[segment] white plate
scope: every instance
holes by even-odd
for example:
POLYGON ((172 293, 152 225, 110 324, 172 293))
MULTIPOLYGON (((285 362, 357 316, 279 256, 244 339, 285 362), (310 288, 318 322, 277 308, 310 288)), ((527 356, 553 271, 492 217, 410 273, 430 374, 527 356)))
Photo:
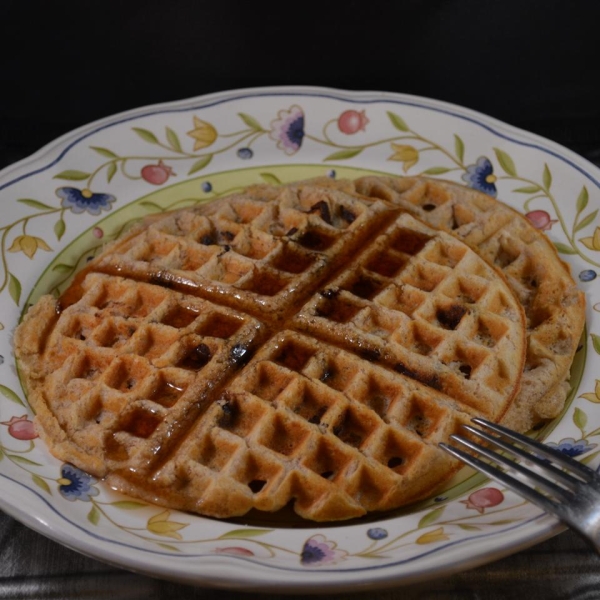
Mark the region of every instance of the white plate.
POLYGON ((344 524, 288 527, 282 518, 217 521, 128 500, 52 458, 31 427, 31 413, 18 377, 11 346, 11 335, 26 306, 47 290, 61 291, 71 274, 133 218, 212 197, 254 182, 285 182, 317 175, 352 177, 367 173, 426 174, 485 187, 544 227, 572 269, 588 299, 587 330, 573 368, 573 390, 563 415, 540 432, 543 438, 597 466, 600 448, 600 386, 595 378, 600 371, 599 287, 595 276, 600 267, 600 227, 596 218, 600 203, 600 171, 580 157, 554 143, 472 111, 430 99, 380 92, 349 92, 317 87, 247 89, 139 109, 93 123, 65 136, 0 175, 0 202, 2 206, 0 284, 0 450, 1 508, 26 525, 78 551, 131 570, 188 583, 245 590, 294 591, 356 590, 412 583, 472 567, 516 551, 559 532, 562 527, 532 505, 465 469, 442 494, 409 510, 344 524))

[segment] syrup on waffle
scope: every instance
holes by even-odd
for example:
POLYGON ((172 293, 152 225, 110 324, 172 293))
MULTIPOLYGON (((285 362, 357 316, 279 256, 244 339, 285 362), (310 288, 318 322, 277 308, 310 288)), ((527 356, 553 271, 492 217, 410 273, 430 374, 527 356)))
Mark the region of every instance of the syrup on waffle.
POLYGON ((347 519, 372 511, 389 510, 427 496, 460 466, 436 445, 476 415, 499 421, 520 389, 526 346, 524 311, 504 277, 461 240, 416 219, 394 203, 320 185, 275 187, 259 186, 208 204, 150 220, 110 246, 81 272, 59 300, 45 295, 27 314, 15 335, 15 347, 41 434, 57 457, 104 479, 118 490, 159 504, 221 518, 241 516, 253 508, 272 512, 290 504, 301 517, 319 521, 347 519))

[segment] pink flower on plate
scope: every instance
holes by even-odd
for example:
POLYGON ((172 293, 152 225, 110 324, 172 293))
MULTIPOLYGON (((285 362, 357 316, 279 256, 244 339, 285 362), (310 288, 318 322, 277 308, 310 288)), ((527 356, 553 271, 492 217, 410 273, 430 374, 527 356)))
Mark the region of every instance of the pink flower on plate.
POLYGON ((477 510, 479 513, 484 514, 486 508, 490 508, 498 505, 504 501, 504 496, 502 492, 496 488, 488 487, 487 488, 483 488, 476 491, 471 494, 466 501, 461 501, 461 503, 465 504, 467 508, 477 510))
POLYGON ((360 111, 352 110, 346 110, 338 118, 337 124, 340 131, 348 135, 354 134, 360 131, 365 131, 365 127, 369 123, 369 119, 366 117, 365 110, 360 111))
POLYGON ((282 150, 288 155, 293 155, 300 149, 305 134, 304 129, 305 118, 303 110, 300 106, 294 105, 288 110, 280 110, 277 118, 270 123, 271 129, 269 135, 270 138, 277 142, 277 147, 282 150))
POLYGON ((146 181, 154 185, 163 185, 170 177, 175 175, 172 168, 159 160, 157 164, 148 164, 141 169, 141 177, 146 181))
POLYGON ((543 231, 550 230, 553 225, 559 221, 555 219, 551 219, 550 214, 543 210, 537 210, 529 212, 525 215, 534 227, 538 229, 543 231))
POLYGON ((337 549, 337 544, 329 540, 324 536, 319 534, 311 537, 305 543, 301 555, 301 564, 308 566, 321 566, 327 564, 334 564, 345 559, 349 554, 345 551, 337 549))
POLYGON ((34 423, 30 421, 27 415, 24 415, 20 417, 13 417, 8 421, 4 422, 0 422, 0 424, 8 426, 8 432, 13 438, 21 440, 31 440, 38 437, 34 423))

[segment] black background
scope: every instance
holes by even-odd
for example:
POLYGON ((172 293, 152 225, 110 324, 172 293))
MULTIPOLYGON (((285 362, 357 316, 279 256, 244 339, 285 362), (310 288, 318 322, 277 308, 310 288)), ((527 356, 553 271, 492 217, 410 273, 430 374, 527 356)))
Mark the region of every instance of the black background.
POLYGON ((445 0, 381 2, 369 1, 282 3, 174 0, 41 1, 0 1, 0 158, 3 165, 26 156, 57 136, 96 119, 148 104, 182 99, 222 90, 271 85, 317 85, 357 90, 384 90, 420 95, 460 104, 553 139, 596 161, 600 158, 600 100, 598 95, 600 2, 593 0, 445 0))

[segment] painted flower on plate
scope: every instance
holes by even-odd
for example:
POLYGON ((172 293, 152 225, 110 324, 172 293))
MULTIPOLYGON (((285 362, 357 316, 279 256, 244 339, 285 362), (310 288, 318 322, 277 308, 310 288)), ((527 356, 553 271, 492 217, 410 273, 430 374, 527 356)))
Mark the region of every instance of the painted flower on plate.
POLYGON ((57 196, 62 199, 61 206, 69 209, 76 214, 81 214, 85 212, 97 216, 103 211, 110 211, 116 199, 113 195, 102 193, 95 193, 85 187, 83 190, 71 187, 64 187, 56 190, 57 196))
POLYGON ((389 160, 398 161, 403 163, 403 171, 406 172, 419 161, 419 153, 417 149, 409 145, 403 145, 391 143, 391 147, 394 152, 388 159, 389 160))
POLYGON ((186 134, 194 139, 194 151, 200 150, 209 146, 212 145, 218 136, 217 131, 213 125, 196 117, 193 117, 194 128, 186 134))
MULTIPOLYGON (((597 379, 595 383, 595 389, 593 393, 585 393, 580 396, 594 403, 600 403, 600 380, 597 379)), ((594 310, 600 311, 600 303, 594 306, 594 310)))
POLYGON ((0 424, 8 426, 8 432, 13 438, 21 440, 31 440, 38 437, 34 424, 26 414, 19 417, 14 416, 8 421, 1 422, 0 424))
POLYGON ((161 159, 157 164, 149 164, 144 166, 141 170, 141 177, 146 181, 154 185, 163 185, 170 177, 175 175, 172 168, 164 163, 161 159))
POLYGON ((28 258, 32 259, 35 255, 38 249, 41 249, 47 251, 51 251, 51 249, 45 241, 38 237, 27 235, 21 235, 16 237, 8 250, 10 252, 23 252, 28 258))
POLYGON ((277 147, 282 150, 288 155, 293 155, 300 149, 305 134, 304 130, 305 118, 302 108, 296 105, 292 105, 289 110, 279 110, 277 119, 273 120, 270 124, 271 129, 269 133, 269 137, 277 142, 277 147))
POLYGON ((451 538, 445 533, 444 527, 439 527, 435 529, 427 532, 418 537, 414 542, 421 545, 435 543, 448 540, 451 538))
POLYGON ((596 251, 600 251, 600 227, 596 227, 593 236, 585 237, 580 240, 588 249, 596 251))
POLYGON ((545 231, 550 230, 553 225, 559 221, 555 219, 551 219, 550 215, 547 211, 541 210, 529 211, 526 215, 525 215, 534 227, 540 230, 545 231))
POLYGON ((593 449, 598 445, 594 443, 590 443, 585 439, 576 440, 573 438, 563 438, 557 444, 552 442, 547 442, 546 445, 563 453, 570 457, 576 457, 588 452, 593 449))
POLYGON ((460 502, 465 504, 467 508, 477 510, 479 513, 483 514, 487 508, 495 507, 504 501, 504 496, 502 492, 496 488, 491 487, 487 487, 478 490, 469 495, 468 499, 460 502))
POLYGON ((301 564, 308 566, 318 566, 334 564, 345 559, 349 554, 345 551, 337 549, 337 544, 329 540, 321 534, 317 534, 308 539, 304 544, 301 555, 301 564))
POLYGON ((66 500, 73 501, 80 500, 86 502, 91 500, 91 497, 98 495, 100 491, 94 485, 98 481, 83 471, 69 464, 64 463, 61 469, 61 477, 57 481, 59 485, 59 492, 66 500))
POLYGON ((493 165, 487 157, 481 156, 474 165, 467 166, 466 171, 462 176, 462 180, 466 182, 470 187, 487 194, 493 197, 497 197, 496 178, 493 172, 493 165))
POLYGON ((346 110, 338 118, 337 123, 339 130, 343 133, 349 135, 355 134, 359 131, 365 131, 366 126, 370 120, 366 117, 365 110, 360 111, 352 110, 346 110))
POLYGON ((170 520, 171 510, 165 510, 147 519, 147 530, 156 535, 168 537, 178 540, 184 539, 178 531, 188 526, 188 524, 170 520))

